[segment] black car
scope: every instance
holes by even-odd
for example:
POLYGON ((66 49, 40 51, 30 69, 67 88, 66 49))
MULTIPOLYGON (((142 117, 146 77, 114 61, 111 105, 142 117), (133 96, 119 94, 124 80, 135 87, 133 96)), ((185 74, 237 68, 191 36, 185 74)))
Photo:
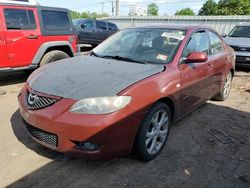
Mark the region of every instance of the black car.
POLYGON ((99 44, 107 38, 114 33, 118 31, 118 27, 113 23, 108 22, 104 21, 97 20, 91 19, 74 19, 73 21, 73 25, 74 25, 78 33, 79 39, 79 43, 82 44, 90 44, 93 46, 95 46, 99 44))

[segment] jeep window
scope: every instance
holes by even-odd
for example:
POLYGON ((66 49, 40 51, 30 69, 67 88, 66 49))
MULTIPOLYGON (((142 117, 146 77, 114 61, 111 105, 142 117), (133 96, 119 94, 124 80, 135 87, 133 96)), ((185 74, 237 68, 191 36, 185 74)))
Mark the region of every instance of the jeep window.
POLYGON ((250 38, 250 26, 236 26, 229 35, 229 37, 239 37, 246 38, 250 38))
POLYGON ((105 22, 97 21, 96 22, 96 28, 106 30, 107 28, 106 27, 106 23, 105 22))
POLYGON ((210 42, 211 50, 211 54, 217 54, 223 51, 224 51, 223 44, 220 38, 214 33, 210 31, 209 32, 210 42))
POLYGON ((67 12, 54 11, 46 10, 42 10, 42 17, 45 30, 69 30, 71 27, 69 19, 68 14, 67 12))
POLYGON ((116 25, 112 23, 108 23, 108 30, 115 31, 119 30, 118 29, 116 25))
POLYGON ((23 30, 36 29, 36 24, 35 20, 34 13, 32 10, 14 9, 4 9, 4 13, 6 22, 7 29, 10 30, 23 30))

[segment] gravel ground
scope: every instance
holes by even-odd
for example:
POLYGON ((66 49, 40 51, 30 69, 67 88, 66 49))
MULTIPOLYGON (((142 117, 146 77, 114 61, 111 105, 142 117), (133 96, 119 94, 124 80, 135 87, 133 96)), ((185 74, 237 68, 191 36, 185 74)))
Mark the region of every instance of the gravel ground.
POLYGON ((9 75, 0 75, 0 120, 1 124, 0 139, 0 187, 99 187, 191 187, 211 187, 215 188, 232 187, 250 187, 250 74, 250 70, 242 69, 237 72, 233 83, 233 87, 229 99, 224 102, 209 101, 173 126, 166 146, 158 158, 151 162, 145 163, 131 159, 127 156, 109 161, 86 161, 80 158, 72 158, 56 152, 47 149, 32 141, 25 131, 18 110, 16 96, 27 76, 21 72, 9 75), (232 138, 234 142, 229 144, 224 144, 207 132, 213 128, 218 129, 232 138))

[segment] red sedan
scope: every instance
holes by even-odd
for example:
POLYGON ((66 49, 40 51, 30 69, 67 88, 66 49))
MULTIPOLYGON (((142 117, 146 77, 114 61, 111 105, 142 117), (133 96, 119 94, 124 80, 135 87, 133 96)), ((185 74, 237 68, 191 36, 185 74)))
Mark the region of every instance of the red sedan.
POLYGON ((115 34, 98 46, 88 56, 80 56, 47 65, 35 71, 29 78, 18 97, 21 115, 26 123, 26 128, 33 139, 43 145, 54 150, 75 155, 80 155, 90 159, 110 158, 131 153, 139 159, 145 161, 149 161, 155 158, 162 150, 167 140, 171 124, 184 116, 208 100, 214 98, 218 100, 225 100, 229 94, 235 67, 235 55, 233 50, 225 44, 218 34, 210 28, 199 26, 169 25, 153 25, 130 28, 123 30, 115 34))

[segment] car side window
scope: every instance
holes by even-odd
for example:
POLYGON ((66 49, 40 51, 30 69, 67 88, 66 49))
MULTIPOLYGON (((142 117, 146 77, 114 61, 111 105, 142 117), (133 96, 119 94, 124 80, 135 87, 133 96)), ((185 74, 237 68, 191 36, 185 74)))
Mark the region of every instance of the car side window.
POLYGON ((94 28, 94 24, 93 21, 89 20, 85 21, 85 22, 81 24, 81 27, 85 29, 90 29, 94 28))
POLYGON ((209 50, 209 42, 207 33, 204 31, 198 31, 200 32, 193 33, 187 45, 184 50, 183 55, 183 57, 187 57, 188 54, 192 52, 204 52, 208 54, 209 50))
POLYGON ((96 28, 100 29, 107 30, 106 25, 106 23, 105 22, 97 21, 96 22, 96 28))
POLYGON ((32 10, 16 9, 4 9, 4 13, 6 22, 6 26, 8 30, 23 30, 36 29, 36 23, 34 13, 32 10))
POLYGON ((108 30, 115 31, 119 30, 118 29, 116 25, 111 23, 108 23, 108 30))
POLYGON ((217 54, 224 51, 223 44, 220 38, 214 33, 210 31, 209 32, 210 42, 211 50, 211 54, 217 54))

